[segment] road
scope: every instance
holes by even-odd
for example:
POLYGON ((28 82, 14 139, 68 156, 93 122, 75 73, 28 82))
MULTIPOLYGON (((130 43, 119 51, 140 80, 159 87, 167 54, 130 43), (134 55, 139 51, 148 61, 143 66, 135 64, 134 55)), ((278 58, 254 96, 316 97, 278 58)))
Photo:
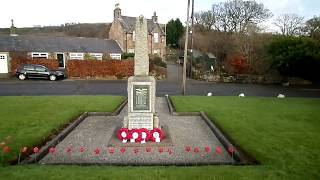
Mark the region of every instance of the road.
MULTIPOLYGON (((127 95, 127 80, 71 80, 67 79, 62 81, 54 81, 54 82, 43 80, 29 80, 21 81, 14 79, 8 80, 0 80, 0 96, 41 95, 127 95)), ((288 87, 277 85, 240 84, 228 83, 215 83, 192 80, 188 79, 187 82, 186 91, 187 95, 205 95, 210 92, 215 96, 236 96, 241 93, 245 93, 246 96, 256 96, 275 97, 280 93, 284 94, 288 97, 313 97, 320 98, 320 88, 310 86, 288 87)), ((182 71, 180 66, 172 64, 168 64, 168 79, 157 81, 157 96, 164 96, 165 94, 172 95, 181 95, 181 76, 178 74, 182 71)))

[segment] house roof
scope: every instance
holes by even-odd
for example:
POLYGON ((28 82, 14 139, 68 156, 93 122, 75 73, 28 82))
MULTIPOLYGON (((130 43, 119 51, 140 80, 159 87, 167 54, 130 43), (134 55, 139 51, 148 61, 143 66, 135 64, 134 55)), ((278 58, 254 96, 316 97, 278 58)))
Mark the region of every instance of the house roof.
POLYGON ((0 51, 9 52, 19 51, 22 52, 74 52, 97 53, 123 53, 118 43, 114 40, 109 40, 94 38, 67 37, 61 37, 39 36, 18 36, 0 35, 0 51))
MULTIPOLYGON (((117 20, 121 21, 120 22, 126 33, 132 33, 134 30, 135 29, 136 17, 125 16, 121 16, 121 18, 117 20)), ((165 35, 163 29, 159 23, 154 23, 152 19, 147 19, 147 23, 148 31, 149 34, 152 33, 155 28, 159 27, 160 31, 161 31, 161 35, 165 35)))

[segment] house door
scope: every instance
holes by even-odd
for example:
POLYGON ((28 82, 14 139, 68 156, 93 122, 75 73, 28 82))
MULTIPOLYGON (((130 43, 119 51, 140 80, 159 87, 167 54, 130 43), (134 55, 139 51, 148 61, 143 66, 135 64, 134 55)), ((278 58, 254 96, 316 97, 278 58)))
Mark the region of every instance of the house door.
POLYGON ((0 73, 8 73, 8 65, 7 58, 7 54, 0 54, 0 73))
POLYGON ((64 69, 65 65, 64 58, 64 54, 60 53, 62 54, 57 54, 57 58, 59 65, 59 67, 63 67, 64 69))

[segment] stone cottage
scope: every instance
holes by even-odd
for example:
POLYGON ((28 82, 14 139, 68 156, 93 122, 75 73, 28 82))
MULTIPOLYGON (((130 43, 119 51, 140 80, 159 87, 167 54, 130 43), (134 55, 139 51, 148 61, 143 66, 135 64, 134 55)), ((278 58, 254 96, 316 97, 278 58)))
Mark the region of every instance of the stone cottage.
POLYGON ((118 43, 114 40, 108 39, 109 40, 94 38, 68 37, 33 36, 31 35, 14 35, 0 35, 0 73, 8 73, 10 70, 10 60, 15 57, 27 57, 31 59, 37 58, 38 59, 57 59, 60 68, 65 68, 67 60, 83 60, 87 58, 92 59, 102 60, 103 56, 113 59, 121 59, 122 51, 118 43))
MULTIPOLYGON (((109 33, 109 38, 117 41, 122 48, 123 52, 130 53, 134 53, 135 45, 135 23, 136 17, 123 16, 121 13, 121 9, 119 8, 119 4, 117 4, 114 10, 114 17, 109 33)), ((166 41, 165 24, 158 24, 158 17, 155 11, 151 19, 147 19, 148 35, 148 48, 149 54, 156 54, 162 57, 165 55, 166 45, 166 41)))

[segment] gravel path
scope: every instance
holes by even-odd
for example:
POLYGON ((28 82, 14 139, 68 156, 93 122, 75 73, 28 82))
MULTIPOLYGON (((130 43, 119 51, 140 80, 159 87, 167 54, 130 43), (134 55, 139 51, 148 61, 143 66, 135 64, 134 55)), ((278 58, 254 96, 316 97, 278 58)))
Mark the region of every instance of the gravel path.
POLYGON ((160 120, 161 126, 165 126, 168 132, 168 140, 160 143, 148 143, 143 145, 137 144, 120 144, 110 143, 114 138, 116 129, 120 127, 123 118, 127 111, 126 106, 118 116, 91 116, 87 118, 77 127, 61 142, 56 147, 56 152, 53 154, 49 153, 38 163, 45 164, 95 164, 138 165, 160 165, 207 164, 229 164, 234 162, 230 155, 226 151, 200 116, 170 116, 168 106, 165 98, 156 98, 156 109, 160 120), (191 147, 191 151, 186 153, 185 146, 191 147), (221 153, 217 153, 215 149, 221 147, 221 153), (210 152, 205 151, 206 146, 210 148, 210 152), (147 152, 148 146, 152 152, 147 152), (82 153, 80 149, 84 150, 82 153), (194 152, 198 150, 200 152, 194 152))

